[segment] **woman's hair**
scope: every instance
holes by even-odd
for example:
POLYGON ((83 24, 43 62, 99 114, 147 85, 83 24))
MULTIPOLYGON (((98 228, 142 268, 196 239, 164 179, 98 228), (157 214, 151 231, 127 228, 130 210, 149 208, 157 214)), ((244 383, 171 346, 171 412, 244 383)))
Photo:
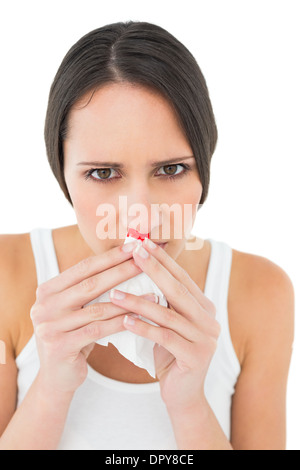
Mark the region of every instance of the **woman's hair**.
POLYGON ((210 164, 217 140, 217 129, 206 83, 202 73, 194 57, 184 45, 162 27, 145 22, 128 21, 107 25, 89 32, 76 42, 67 53, 58 70, 51 86, 46 116, 44 133, 48 160, 51 168, 68 201, 73 205, 65 182, 63 144, 68 132, 68 119, 71 108, 77 102, 88 92, 93 93, 105 84, 123 82, 149 87, 167 99, 176 113, 183 131, 192 149, 196 162, 203 190, 199 203, 203 204, 207 196, 210 178, 210 164))

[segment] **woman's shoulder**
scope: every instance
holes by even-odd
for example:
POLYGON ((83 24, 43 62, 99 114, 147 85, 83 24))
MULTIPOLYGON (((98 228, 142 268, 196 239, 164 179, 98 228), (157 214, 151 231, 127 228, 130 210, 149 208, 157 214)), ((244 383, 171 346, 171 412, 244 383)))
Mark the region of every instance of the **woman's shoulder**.
POLYGON ((26 277, 31 273, 34 265, 31 246, 30 235, 29 233, 22 233, 18 234, 0 234, 0 285, 2 290, 5 289, 9 293, 14 292, 21 296, 27 284, 26 282, 18 285, 19 280, 25 275, 26 277))
POLYGON ((239 274, 243 274, 242 278, 240 278, 240 281, 248 284, 254 285, 258 280, 260 284, 263 281, 268 279, 270 275, 272 279, 279 278, 286 281, 287 283, 291 283, 291 280, 286 271, 280 266, 271 260, 263 256, 246 252, 240 251, 232 248, 232 263, 236 271, 239 271, 239 274))
MULTIPOLYGON (((30 233, 19 233, 17 234, 0 234, 0 259, 1 281, 2 285, 6 283, 11 287, 9 282, 17 280, 20 275, 29 274, 34 266, 35 268, 30 237, 30 233)), ((23 286, 18 286, 21 291, 23 286)))
POLYGON ((17 234, 0 234, 0 294, 1 298, 0 315, 0 325, 1 335, 5 336, 16 356, 20 351, 24 343, 33 332, 29 314, 31 307, 35 301, 35 297, 37 286, 36 272, 29 233, 21 233, 17 234))
POLYGON ((294 309, 294 289, 292 281, 286 271, 276 263, 263 256, 232 249, 232 262, 228 300, 228 309, 231 333, 238 357, 242 365, 249 348, 260 340, 262 344, 273 335, 275 341, 277 336, 284 331, 289 341, 293 335, 294 309))
POLYGON ((278 292, 282 292, 282 290, 293 291, 293 284, 287 272, 280 266, 271 260, 263 256, 232 249, 232 264, 231 281, 239 284, 239 289, 243 295, 247 292, 249 296, 255 300, 260 294, 264 297, 274 291, 278 292))

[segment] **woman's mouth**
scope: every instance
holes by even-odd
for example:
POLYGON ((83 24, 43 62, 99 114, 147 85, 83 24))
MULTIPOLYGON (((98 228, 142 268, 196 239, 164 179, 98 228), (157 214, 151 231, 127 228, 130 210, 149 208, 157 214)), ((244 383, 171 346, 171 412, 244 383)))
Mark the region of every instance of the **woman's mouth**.
POLYGON ((167 242, 163 243, 157 243, 157 245, 164 249, 165 249, 165 248, 167 244, 167 242))

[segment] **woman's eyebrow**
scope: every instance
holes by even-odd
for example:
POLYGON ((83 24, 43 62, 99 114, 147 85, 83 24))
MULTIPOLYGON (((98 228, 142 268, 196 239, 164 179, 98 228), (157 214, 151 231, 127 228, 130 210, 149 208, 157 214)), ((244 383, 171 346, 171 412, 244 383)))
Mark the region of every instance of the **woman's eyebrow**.
MULTIPOLYGON (((119 168, 121 169, 125 167, 125 165, 120 163, 109 161, 83 161, 78 163, 77 164, 77 165, 98 166, 105 167, 103 166, 119 168)), ((159 165, 163 166, 166 165, 180 161, 183 161, 189 159, 194 158, 193 154, 192 156, 180 157, 162 161, 152 161, 150 164, 151 168, 159 165)))

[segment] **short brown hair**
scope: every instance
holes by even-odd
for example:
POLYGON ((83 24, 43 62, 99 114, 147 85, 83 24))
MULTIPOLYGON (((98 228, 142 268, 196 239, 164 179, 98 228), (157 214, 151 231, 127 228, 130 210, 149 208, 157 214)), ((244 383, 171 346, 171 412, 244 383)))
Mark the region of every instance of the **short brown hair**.
POLYGON ((210 178, 210 164, 217 142, 217 129, 205 79, 194 57, 184 45, 163 28, 150 23, 129 21, 107 25, 91 31, 76 42, 66 54, 56 74, 50 90, 44 132, 47 155, 50 166, 68 201, 73 206, 64 177, 64 166, 63 143, 68 131, 68 116, 73 105, 89 91, 93 92, 108 83, 127 82, 149 87, 161 94, 168 100, 176 113, 184 133, 193 151, 203 189, 200 204, 203 204, 207 196, 210 178))

